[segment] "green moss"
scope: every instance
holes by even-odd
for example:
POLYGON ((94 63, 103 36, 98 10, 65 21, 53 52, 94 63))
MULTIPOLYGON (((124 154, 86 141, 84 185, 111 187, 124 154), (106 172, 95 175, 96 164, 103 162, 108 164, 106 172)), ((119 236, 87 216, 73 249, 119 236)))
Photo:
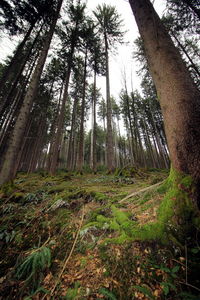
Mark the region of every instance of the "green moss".
POLYGON ((142 196, 144 197, 140 200, 139 204, 141 205, 149 201, 152 197, 153 193, 151 192, 147 192, 142 196))
POLYGON ((111 207, 113 215, 116 220, 120 225, 129 220, 128 216, 126 215, 128 214, 118 209, 113 205, 111 207))
POLYGON ((91 222, 84 226, 84 228, 86 228, 94 226, 98 228, 107 228, 108 230, 115 231, 118 233, 118 237, 116 237, 113 239, 106 239, 105 242, 108 243, 108 241, 115 243, 119 243, 120 244, 132 239, 133 233, 135 229, 136 223, 136 222, 131 221, 129 218, 130 214, 126 212, 124 212, 112 205, 111 209, 112 211, 112 216, 110 217, 106 217, 102 215, 97 215, 96 218, 96 222, 91 222))
POLYGON ((109 223, 109 218, 107 218, 102 215, 98 215, 96 219, 97 219, 97 222, 102 223, 109 223))
POLYGON ((22 201, 24 197, 24 193, 20 192, 15 192, 10 196, 10 200, 15 202, 19 202, 22 201))
POLYGON ((61 184, 55 185, 49 188, 48 191, 49 194, 54 193, 59 193, 67 189, 69 188, 67 187, 69 187, 67 183, 63 182, 61 184))
POLYGON ((127 241, 132 241, 132 238, 125 233, 125 231, 122 231, 118 237, 112 238, 108 238, 104 240, 103 245, 112 244, 120 244, 118 245, 123 244, 129 242, 127 241))
POLYGON ((115 231, 119 231, 120 230, 120 226, 114 218, 112 221, 111 219, 110 225, 110 229, 115 231))
POLYGON ((4 194, 5 196, 9 196, 13 193, 16 188, 16 187, 12 181, 11 181, 7 183, 6 183, 2 185, 1 184, 0 192, 4 194))
POLYGON ((102 228, 103 226, 103 224, 96 221, 92 221, 94 222, 90 222, 86 224, 83 226, 81 231, 84 231, 85 229, 94 227, 98 228, 102 228))
POLYGON ((168 239, 175 241, 180 244, 184 241, 186 236, 189 236, 189 232, 193 232, 192 231, 194 227, 194 222, 192 222, 193 216, 196 215, 195 209, 192 202, 191 195, 192 188, 193 182, 191 176, 179 173, 171 168, 170 174, 168 178, 165 182, 158 190, 164 192, 162 191, 167 191, 162 201, 158 210, 158 220, 154 223, 146 224, 140 228, 136 228, 136 229, 133 235, 134 237, 142 240, 147 239, 149 240, 154 239, 158 239, 165 243, 168 239))
MULTIPOLYGON (((138 226, 136 222, 131 221, 129 218, 129 214, 117 208, 113 205, 111 206, 113 217, 110 218, 98 217, 97 220, 105 221, 109 225, 109 229, 119 232, 119 236, 112 239, 106 239, 105 243, 124 243, 124 242, 136 239, 141 240, 159 240, 167 244, 169 240, 180 245, 189 234, 195 226, 200 226, 200 219, 196 215, 194 207, 191 198, 191 191, 193 191, 193 182, 190 176, 176 172, 172 168, 169 177, 159 188, 157 192, 161 193, 166 192, 166 193, 159 207, 157 215, 157 221, 155 222, 148 223, 142 226, 138 226)), ((143 208, 143 210, 149 208, 151 204, 146 204, 143 208)), ((146 199, 150 199, 150 192, 146 197, 146 199)))
POLYGON ((102 193, 98 192, 95 192, 95 196, 94 194, 95 200, 102 202, 100 201, 103 201, 107 199, 107 196, 102 193))

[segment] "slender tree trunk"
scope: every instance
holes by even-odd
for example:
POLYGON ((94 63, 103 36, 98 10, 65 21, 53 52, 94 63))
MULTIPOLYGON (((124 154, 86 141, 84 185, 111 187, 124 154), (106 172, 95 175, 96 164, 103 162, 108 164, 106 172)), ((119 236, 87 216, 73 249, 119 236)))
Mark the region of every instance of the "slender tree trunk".
POLYGON ((111 173, 113 172, 115 166, 114 165, 114 150, 113 141, 112 122, 112 111, 111 107, 110 90, 109 70, 109 64, 108 49, 108 45, 106 33, 105 33, 104 38, 105 38, 105 42, 106 62, 106 90, 107 110, 107 132, 106 143, 107 147, 106 148, 107 162, 108 172, 111 173))
POLYGON ((60 107, 62 95, 64 82, 62 82, 60 89, 59 97, 57 106, 54 119, 51 125, 50 131, 51 141, 50 139, 49 151, 47 152, 48 156, 47 154, 46 168, 46 171, 50 172, 50 169, 53 156, 54 145, 56 137, 56 131, 58 123, 60 107))
POLYGON ((91 118, 91 131, 90 146, 90 168, 93 169, 94 162, 93 161, 94 156, 93 152, 94 144, 93 146, 94 138, 94 98, 92 95, 92 100, 91 105, 92 109, 91 118))
POLYGON ((76 130, 75 126, 77 111, 77 107, 79 100, 80 99, 76 96, 74 100, 73 110, 72 113, 71 128, 70 133, 68 146, 67 161, 67 168, 70 170, 74 169, 73 168, 73 158, 74 142, 75 130, 76 130))
POLYGON ((191 66, 195 72, 196 72, 198 76, 197 77, 199 76, 200 78, 200 72, 198 68, 195 64, 191 58, 188 54, 185 48, 181 43, 174 33, 171 33, 172 37, 173 36, 177 43, 180 48, 186 56, 191 65, 191 66))
POLYGON ((20 84, 20 88, 18 88, 14 97, 12 103, 3 113, 0 124, 1 129, 0 132, 0 148, 2 149, 4 145, 4 142, 7 142, 9 138, 9 133, 14 125, 18 115, 20 109, 23 102, 23 100, 26 88, 36 63, 36 57, 31 67, 28 69, 27 74, 23 77, 25 78, 21 78, 20 84))
POLYGON ((12 134, 9 143, 5 158, 0 174, 0 184, 8 181, 14 178, 16 173, 13 169, 14 163, 16 161, 18 152, 19 152, 22 140, 26 125, 33 102, 35 96, 37 92, 37 89, 42 72, 46 59, 50 45, 51 41, 62 4, 62 0, 60 0, 58 3, 57 11, 53 18, 50 28, 46 36, 43 47, 39 56, 37 65, 35 69, 32 77, 22 106, 19 114, 12 134))
POLYGON ((125 102, 127 109, 127 115, 129 126, 130 133, 131 137, 131 141, 132 157, 131 162, 132 160, 132 164, 134 164, 136 159, 135 154, 136 147, 135 146, 135 138, 133 133, 132 118, 131 119, 130 104, 129 97, 127 88, 126 77, 124 73, 124 84, 126 96, 125 98, 126 100, 126 104, 125 102))
POLYGON ((118 135, 117 134, 117 127, 115 122, 113 119, 113 130, 114 136, 115 152, 115 157, 116 167, 119 167, 120 166, 119 155, 119 147, 117 139, 118 135))
MULTIPOLYGON (((9 81, 13 76, 13 72, 16 73, 15 71, 16 66, 21 62, 19 61, 23 58, 21 56, 25 45, 30 36, 33 29, 35 25, 35 23, 33 23, 29 28, 23 39, 18 46, 16 51, 7 68, 6 68, 0 81, 0 94, 2 94, 2 93, 3 88, 7 81, 9 81)), ((2 104, 1 102, 0 110, 1 112, 1 108, 2 104)), ((0 95, 2 96, 4 95, 0 95)))
POLYGON ((97 156, 96 149, 96 71, 94 71, 94 83, 92 105, 92 121, 91 138, 91 143, 90 160, 90 166, 94 173, 96 173, 96 167, 97 159, 96 154, 97 156))
POLYGON ((50 167, 50 173, 53 175, 55 175, 56 170, 58 162, 59 154, 59 149, 61 144, 63 127, 64 127, 65 109, 66 103, 68 98, 68 94, 69 82, 71 73, 73 56, 74 55, 75 43, 72 43, 71 48, 71 49, 68 61, 68 69, 66 75, 63 94, 61 107, 59 116, 58 117, 57 132, 55 132, 55 139, 53 147, 53 153, 51 162, 50 167))
MULTIPOLYGON (((9 89, 7 86, 8 92, 4 93, 3 92, 2 100, 0 104, 0 115, 2 115, 5 111, 6 107, 8 107, 13 101, 15 97, 16 89, 18 83, 19 83, 21 76, 22 78, 22 73, 28 60, 41 32, 44 24, 42 24, 31 46, 25 51, 27 52, 20 52, 19 56, 17 60, 11 64, 7 77, 8 77, 7 80, 9 80, 9 89)), ((35 59, 34 57, 33 60, 35 59)))
POLYGON ((79 146, 78 157, 77 166, 78 172, 82 173, 84 160, 84 132, 85 106, 85 101, 86 87, 87 69, 87 50, 86 48, 85 57, 84 69, 83 84, 83 92, 82 96, 81 113, 80 131, 79 136, 79 146))

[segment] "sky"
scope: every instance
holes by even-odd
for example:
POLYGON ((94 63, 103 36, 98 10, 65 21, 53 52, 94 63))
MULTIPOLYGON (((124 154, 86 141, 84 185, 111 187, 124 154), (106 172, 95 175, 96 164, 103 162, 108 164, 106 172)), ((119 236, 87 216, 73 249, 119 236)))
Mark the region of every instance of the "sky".
MULTIPOLYGON (((133 84, 133 89, 139 88, 140 84, 140 78, 135 74, 139 67, 136 61, 132 60, 133 53, 133 49, 134 41, 139 35, 136 23, 129 4, 128 0, 86 0, 87 4, 88 12, 91 13, 95 9, 97 5, 105 3, 110 5, 115 6, 123 21, 124 25, 123 30, 127 31, 124 37, 124 41, 129 43, 124 45, 119 45, 118 50, 116 55, 110 54, 110 81, 111 95, 117 98, 123 86, 123 75, 125 70, 126 75, 127 83, 129 91, 131 88, 131 79, 133 84)), ((13 51, 17 44, 18 38, 16 37, 9 38, 5 36, 5 34, 1 32, 0 35, 0 61, 4 60, 7 55, 11 55, 13 51)), ((165 0, 154 0, 154 6, 157 12, 161 15, 165 7, 165 0)), ((105 77, 98 78, 97 84, 105 98, 105 77)))
MULTIPOLYGON (((87 0, 87 5, 89 10, 94 10, 97 5, 105 3, 110 5, 115 6, 123 21, 124 25, 123 31, 127 31, 124 37, 124 41, 129 44, 119 45, 118 48, 118 52, 115 56, 111 54, 109 58, 110 62, 110 83, 111 95, 117 98, 123 86, 123 77, 124 71, 126 74, 127 85, 130 92, 131 90, 131 80, 132 82, 133 89, 139 89, 140 85, 140 79, 136 73, 139 68, 139 66, 137 62, 133 60, 134 41, 139 35, 138 29, 129 3, 127 0, 87 0)), ((165 0, 154 0, 154 7, 159 15, 161 16, 165 8, 165 0)), ((100 87, 105 98, 105 78, 103 77, 98 80, 97 85, 100 87)))

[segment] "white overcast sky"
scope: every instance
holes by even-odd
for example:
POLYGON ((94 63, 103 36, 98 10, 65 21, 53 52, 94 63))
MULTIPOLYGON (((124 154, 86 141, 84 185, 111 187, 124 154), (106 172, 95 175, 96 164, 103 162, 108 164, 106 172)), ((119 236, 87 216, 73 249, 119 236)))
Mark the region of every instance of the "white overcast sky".
MULTIPOLYGON (((139 88, 140 83, 140 79, 137 77, 136 72, 138 68, 137 63, 132 59, 133 47, 134 40, 139 36, 137 26, 128 1, 124 0, 86 0, 87 4, 88 12, 92 12, 98 4, 102 4, 105 3, 116 7, 117 10, 124 22, 124 30, 128 32, 125 34, 124 41, 130 43, 127 45, 119 45, 118 49, 118 53, 115 55, 110 55, 110 79, 111 95, 117 98, 121 89, 123 86, 122 74, 125 70, 127 78, 127 83, 129 88, 131 88, 131 78, 132 76, 133 89, 139 88)), ((14 48, 16 47, 18 39, 17 37, 7 38, 1 31, 0 36, 0 61, 3 61, 7 55, 11 55, 14 48)), ((157 12, 161 15, 165 7, 165 0, 154 0, 154 6, 157 12)), ((105 78, 101 77, 97 82, 98 86, 102 88, 102 94, 105 95, 105 78)))
MULTIPOLYGON (((111 95, 117 98, 123 86, 123 82, 122 75, 125 69, 128 88, 131 89, 131 79, 132 77, 133 89, 139 88, 140 84, 140 79, 136 74, 138 67, 137 63, 132 59, 133 53, 133 47, 134 41, 139 35, 138 29, 129 3, 127 0, 87 0, 87 5, 89 10, 94 10, 97 5, 105 3, 110 5, 115 6, 123 21, 124 25, 124 30, 128 32, 125 34, 124 41, 130 43, 127 45, 119 45, 117 55, 110 55, 110 81, 111 95)), ((165 8, 165 0, 154 0, 154 7, 159 15, 161 16, 165 8)), ((100 78, 97 83, 101 87, 103 95, 105 95, 105 78, 100 78)))

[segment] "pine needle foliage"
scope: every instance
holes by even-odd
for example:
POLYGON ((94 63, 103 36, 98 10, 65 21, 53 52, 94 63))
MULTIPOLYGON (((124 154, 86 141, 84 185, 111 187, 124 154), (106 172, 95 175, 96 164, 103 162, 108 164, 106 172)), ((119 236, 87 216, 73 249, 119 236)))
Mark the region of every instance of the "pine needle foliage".
POLYGON ((27 285, 31 283, 31 285, 33 289, 37 288, 38 285, 42 276, 42 272, 48 267, 50 267, 51 263, 51 252, 49 248, 43 246, 37 249, 32 251, 17 268, 17 270, 16 275, 17 279, 21 279, 25 280, 25 284, 27 285))

